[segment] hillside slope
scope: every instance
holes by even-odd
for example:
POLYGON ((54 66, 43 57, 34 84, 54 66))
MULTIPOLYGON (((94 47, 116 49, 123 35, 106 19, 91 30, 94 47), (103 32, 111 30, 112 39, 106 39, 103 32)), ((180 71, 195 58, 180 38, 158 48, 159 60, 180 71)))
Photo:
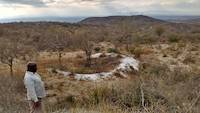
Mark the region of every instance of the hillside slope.
POLYGON ((136 23, 140 24, 149 23, 162 23, 166 21, 161 20, 146 16, 142 15, 137 15, 135 16, 116 16, 100 17, 93 17, 87 18, 79 22, 79 23, 83 24, 96 25, 103 25, 116 24, 121 22, 122 21, 127 21, 131 23, 136 23))

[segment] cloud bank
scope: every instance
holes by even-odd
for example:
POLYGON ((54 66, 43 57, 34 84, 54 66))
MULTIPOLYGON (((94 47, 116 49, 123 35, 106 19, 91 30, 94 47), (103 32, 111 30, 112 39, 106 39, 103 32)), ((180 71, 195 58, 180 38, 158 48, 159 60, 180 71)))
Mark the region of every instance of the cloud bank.
POLYGON ((200 15, 200 0, 0 0, 0 18, 8 18, 24 16, 28 17, 31 16, 97 16, 118 15, 124 15, 145 14, 150 15, 154 14, 163 15, 200 15))

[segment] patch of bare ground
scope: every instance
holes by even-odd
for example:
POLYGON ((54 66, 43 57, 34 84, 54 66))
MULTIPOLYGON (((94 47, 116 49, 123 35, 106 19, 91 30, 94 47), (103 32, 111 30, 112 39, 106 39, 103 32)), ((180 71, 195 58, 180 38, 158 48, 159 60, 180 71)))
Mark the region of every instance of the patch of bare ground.
MULTIPOLYGON (((85 62, 86 62, 85 58, 81 55, 77 55, 77 56, 71 58, 65 57, 62 60, 62 69, 60 70, 68 71, 74 73, 82 73, 80 74, 88 73, 86 74, 102 72, 107 72, 114 69, 120 62, 121 61, 119 61, 121 57, 108 57, 103 55, 99 58, 98 59, 94 58, 92 60, 91 66, 89 67, 85 66, 85 62)), ((39 68, 50 68, 57 69, 58 65, 57 63, 57 59, 48 59, 39 61, 41 63, 39 63, 41 67, 39 68)))
POLYGON ((168 66, 169 66, 170 69, 173 70, 177 67, 180 67, 185 69, 188 70, 192 71, 194 68, 199 69, 200 69, 200 63, 199 46, 198 44, 182 43, 176 43, 172 44, 168 44, 154 45, 152 47, 153 51, 151 54, 143 56, 145 60, 151 59, 154 60, 155 63, 159 63, 159 62, 164 64, 168 66))

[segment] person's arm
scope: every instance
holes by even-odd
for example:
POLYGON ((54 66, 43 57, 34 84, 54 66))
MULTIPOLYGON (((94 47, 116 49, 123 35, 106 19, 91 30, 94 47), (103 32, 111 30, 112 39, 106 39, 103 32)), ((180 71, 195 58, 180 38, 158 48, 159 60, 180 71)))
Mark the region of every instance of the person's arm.
POLYGON ((34 85, 34 81, 30 78, 26 78, 25 80, 25 84, 27 89, 28 96, 32 99, 31 100, 35 102, 35 103, 39 101, 36 94, 34 85))

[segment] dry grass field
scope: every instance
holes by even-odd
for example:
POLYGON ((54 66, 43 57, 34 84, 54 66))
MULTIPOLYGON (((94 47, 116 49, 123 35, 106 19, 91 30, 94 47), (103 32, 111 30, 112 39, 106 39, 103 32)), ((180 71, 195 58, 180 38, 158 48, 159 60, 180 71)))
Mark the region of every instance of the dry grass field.
MULTIPOLYGON (((78 81, 68 77, 55 73, 49 73, 48 68, 54 68, 58 67, 57 58, 45 53, 41 53, 38 59, 39 72, 44 80, 48 95, 46 99, 45 98, 46 109, 48 113, 175 113, 198 113, 200 110, 200 75, 200 55, 199 44, 183 43, 174 43, 170 44, 162 44, 160 45, 156 44, 152 45, 144 44, 138 45, 137 48, 140 48, 140 54, 138 59, 140 62, 140 70, 136 73, 130 73, 128 78, 117 78, 109 80, 99 81, 78 81)), ((1 100, 0 104, 1 106, 0 111, 3 113, 27 113, 28 107, 25 98, 25 90, 23 84, 23 78, 25 63, 19 63, 16 67, 15 72, 17 76, 14 77, 6 76, 10 72, 5 70, 7 70, 5 65, 1 65, 1 75, 0 90, 1 94, 0 99, 1 100)), ((68 52, 63 58, 63 70, 71 70, 78 67, 81 68, 83 61, 84 57, 80 51, 78 55, 68 56, 68 52)), ((111 68, 117 64, 116 59, 102 59, 94 62, 105 67, 94 67, 91 69, 84 68, 80 71, 75 69, 75 71, 80 73, 89 72, 100 71, 103 69, 111 68)), ((127 51, 121 51, 121 53, 127 54, 127 51)))
POLYGON ((29 61, 35 61, 38 65, 38 71, 45 83, 45 88, 47 92, 47 96, 44 100, 45 107, 47 113, 200 113, 200 27, 198 24, 178 23, 173 23, 160 20, 145 16, 135 16, 95 18, 90 18, 74 24, 51 22, 32 22, 10 23, 0 24, 0 113, 28 113, 29 109, 26 97, 26 91, 24 87, 23 80, 24 74, 26 70, 26 66, 29 61), (85 76, 93 79, 79 79, 85 76))

